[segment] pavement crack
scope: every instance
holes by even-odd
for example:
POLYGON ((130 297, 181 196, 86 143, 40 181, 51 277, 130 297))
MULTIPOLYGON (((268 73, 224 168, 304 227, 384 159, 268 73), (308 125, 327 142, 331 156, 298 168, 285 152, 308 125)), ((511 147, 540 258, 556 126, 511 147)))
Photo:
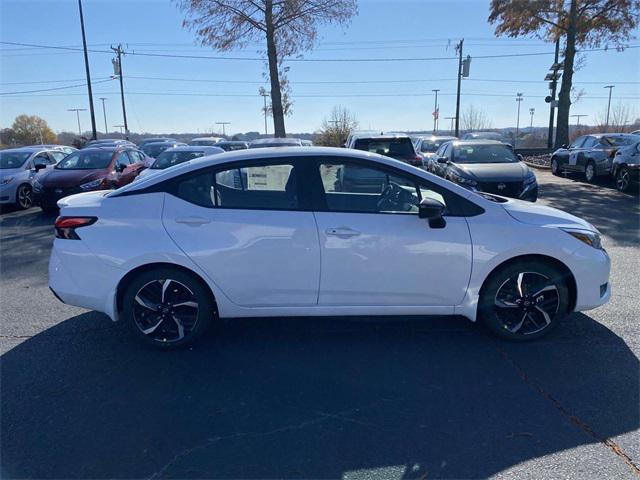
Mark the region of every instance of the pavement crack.
POLYGON ((598 434, 592 427, 577 416, 568 411, 559 400, 554 397, 528 375, 524 369, 513 360, 505 350, 498 346, 495 347, 504 360, 514 368, 524 383, 530 386, 544 398, 553 404, 558 411, 586 434, 601 443, 619 457, 633 470, 636 475, 640 476, 640 467, 634 463, 633 459, 613 440, 598 434))

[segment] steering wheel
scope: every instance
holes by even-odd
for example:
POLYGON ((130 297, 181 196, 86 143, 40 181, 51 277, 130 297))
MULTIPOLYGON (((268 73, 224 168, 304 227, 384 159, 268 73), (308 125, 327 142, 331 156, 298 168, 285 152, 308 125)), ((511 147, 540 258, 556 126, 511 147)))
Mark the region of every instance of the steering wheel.
POLYGON ((377 204, 378 211, 409 211, 414 204, 413 199, 413 195, 394 182, 389 182, 389 183, 382 192, 381 197, 377 204))

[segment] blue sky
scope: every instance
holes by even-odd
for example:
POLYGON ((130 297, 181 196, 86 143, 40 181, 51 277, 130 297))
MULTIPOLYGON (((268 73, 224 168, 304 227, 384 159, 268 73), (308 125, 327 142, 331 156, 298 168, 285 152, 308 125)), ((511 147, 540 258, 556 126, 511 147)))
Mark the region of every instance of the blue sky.
MULTIPOLYGON (((494 128, 516 125, 516 92, 524 93, 520 125, 530 125, 529 108, 535 108, 534 125, 544 126, 548 121, 547 84, 542 81, 552 60, 552 55, 486 59, 474 58, 489 55, 552 52, 554 46, 535 39, 495 37, 488 21, 489 1, 440 1, 360 0, 360 12, 347 27, 321 27, 317 49, 304 55, 305 59, 402 58, 452 57, 446 60, 387 62, 298 62, 289 64, 294 103, 293 115, 287 118, 288 132, 314 132, 335 105, 345 106, 356 115, 362 128, 393 130, 431 129, 434 100, 431 89, 438 89, 441 118, 455 115, 456 60, 452 44, 465 37, 465 53, 473 57, 470 78, 463 81, 462 109, 471 104, 485 112, 494 128), (380 83, 325 83, 375 81, 380 83)), ((138 132, 211 132, 219 128, 214 122, 231 121, 228 132, 263 131, 262 99, 257 93, 263 78, 264 63, 257 61, 164 58, 129 55, 123 60, 129 129, 138 132), (155 80, 151 78, 168 78, 181 80, 155 80)), ((110 44, 122 43, 127 50, 140 53, 256 57, 259 46, 222 54, 195 45, 195 36, 181 27, 182 15, 169 0, 124 1, 83 0, 88 43, 91 49, 108 50, 110 44)), ((585 91, 585 97, 572 107, 572 113, 589 115, 580 123, 595 123, 607 105, 605 84, 614 84, 612 104, 623 101, 640 117, 640 48, 623 51, 593 52, 585 53, 585 65, 574 76, 577 88, 585 91)), ((64 46, 82 46, 76 0, 57 1, 3 0, 0 6, 1 41, 64 46)), ((82 53, 0 45, 0 92, 20 92, 80 84, 85 80, 82 53)), ((76 117, 68 108, 89 108, 85 87, 0 97, 0 127, 9 126, 16 115, 25 113, 43 116, 55 131, 77 130, 76 117)), ((99 97, 106 97, 108 127, 122 123, 118 85, 115 80, 94 85, 94 98, 98 131, 105 130, 99 97)), ((113 74, 110 53, 90 53, 92 81, 99 82, 113 74)), ((88 111, 80 113, 83 130, 90 128, 88 111)), ((640 39, 631 40, 629 45, 640 45, 640 39)))

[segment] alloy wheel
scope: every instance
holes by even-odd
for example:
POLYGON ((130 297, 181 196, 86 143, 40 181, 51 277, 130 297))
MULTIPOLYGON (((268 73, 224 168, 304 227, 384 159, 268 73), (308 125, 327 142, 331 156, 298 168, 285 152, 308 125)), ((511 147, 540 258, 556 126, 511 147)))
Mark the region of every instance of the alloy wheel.
POLYGON ((625 192, 628 190, 630 183, 630 178, 628 170, 625 168, 621 168, 618 173, 616 177, 616 185, 617 189, 621 192, 625 192))
POLYGON ((558 172, 558 164, 557 159, 553 158, 551 161, 551 170, 553 174, 557 174, 558 172))
POLYGON ((179 342, 195 329, 198 319, 199 305, 194 293, 182 283, 176 280, 168 278, 151 281, 141 287, 134 297, 133 317, 136 327, 145 335, 152 340, 164 344, 179 342))
POLYGON ((585 174, 586 179, 589 183, 593 181, 595 177, 595 168, 593 164, 594 163, 589 163, 586 165, 585 174))
POLYGON ((494 312, 502 327, 512 334, 527 335, 538 333, 550 325, 560 306, 560 299, 558 287, 545 275, 535 272, 521 272, 504 281, 498 289, 494 299, 494 312))
POLYGON ((33 203, 32 191, 30 185, 22 185, 18 188, 17 195, 17 202, 19 207, 23 209, 27 209, 31 207, 33 203))

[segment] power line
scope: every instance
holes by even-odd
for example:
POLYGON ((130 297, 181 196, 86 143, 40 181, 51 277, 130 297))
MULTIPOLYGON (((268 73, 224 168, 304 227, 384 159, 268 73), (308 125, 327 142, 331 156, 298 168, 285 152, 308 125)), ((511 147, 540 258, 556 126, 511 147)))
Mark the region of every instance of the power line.
MULTIPOLYGON (((0 95, 10 95, 23 94, 44 92, 75 88, 81 87, 85 87, 89 84, 85 83, 81 84, 72 85, 42 89, 32 90, 13 92, 0 92, 0 95)), ((91 81, 92 85, 108 82, 114 80, 114 78, 108 78, 110 79, 92 82, 91 81)))

